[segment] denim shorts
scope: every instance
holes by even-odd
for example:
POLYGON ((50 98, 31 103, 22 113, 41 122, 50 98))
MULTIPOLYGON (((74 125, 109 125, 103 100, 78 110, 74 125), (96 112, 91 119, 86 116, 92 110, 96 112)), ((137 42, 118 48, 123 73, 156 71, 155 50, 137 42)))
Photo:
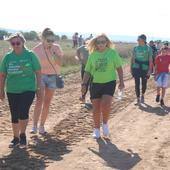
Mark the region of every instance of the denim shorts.
POLYGON ((169 85, 169 74, 167 73, 161 73, 157 75, 156 79, 156 83, 157 87, 167 88, 169 85))
POLYGON ((43 87, 46 87, 50 89, 57 89, 56 82, 56 75, 42 75, 42 83, 43 87))

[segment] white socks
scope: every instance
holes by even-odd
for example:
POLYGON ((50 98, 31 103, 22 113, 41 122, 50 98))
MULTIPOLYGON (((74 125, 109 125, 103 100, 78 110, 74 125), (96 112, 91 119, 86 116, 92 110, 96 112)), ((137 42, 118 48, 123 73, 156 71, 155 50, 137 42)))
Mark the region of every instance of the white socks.
POLYGON ((102 127, 103 132, 103 136, 108 137, 109 135, 109 131, 108 124, 103 124, 102 127))
MULTIPOLYGON (((105 137, 109 137, 109 131, 108 124, 104 124, 102 125, 103 135, 105 137)), ((101 137, 100 130, 99 128, 95 128, 93 132, 93 138, 97 139, 101 137)))

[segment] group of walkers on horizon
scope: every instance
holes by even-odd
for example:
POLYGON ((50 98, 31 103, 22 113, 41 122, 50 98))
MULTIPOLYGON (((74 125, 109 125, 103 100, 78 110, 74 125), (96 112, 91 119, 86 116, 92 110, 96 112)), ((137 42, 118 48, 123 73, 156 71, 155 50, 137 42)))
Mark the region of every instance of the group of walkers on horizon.
MULTIPOLYGON (((12 148, 19 145, 24 147, 27 143, 26 132, 29 116, 29 110, 36 95, 35 109, 34 107, 33 121, 31 133, 35 134, 38 132, 42 135, 46 135, 45 124, 49 112, 50 104, 56 89, 60 87, 61 80, 60 78, 63 54, 61 47, 55 43, 55 34, 49 27, 43 30, 41 37, 41 42, 33 48, 33 51, 29 50, 25 45, 25 39, 21 33, 16 33, 11 35, 8 39, 13 51, 8 52, 3 58, 0 63, 0 98, 2 101, 5 97, 5 89, 10 109, 13 134, 14 137, 9 146, 12 148)), ((86 39, 77 50, 76 54, 81 63, 81 76, 82 80, 81 89, 82 94, 80 98, 81 101, 85 102, 88 89, 90 89, 90 97, 93 108, 93 114, 94 126, 93 137, 97 139, 101 137, 101 126, 102 128, 103 136, 108 137, 110 133, 108 125, 109 116, 111 109, 112 100, 116 87, 117 74, 119 79, 119 83, 118 88, 121 90, 125 88, 123 77, 123 63, 118 53, 114 48, 113 42, 104 34, 100 34, 100 35, 86 39)), ((169 73, 170 55, 167 41, 162 48, 158 50, 152 40, 148 46, 146 36, 142 34, 143 35, 138 36, 138 45, 133 50, 133 56, 131 62, 131 72, 135 82, 135 90, 137 99, 137 103, 144 103, 144 97, 147 87, 147 82, 151 74, 154 74, 157 87, 156 102, 160 102, 161 105, 164 105, 164 101, 165 91, 168 86, 169 78, 169 73), (140 87, 142 84, 142 94, 140 87)), ((73 43, 75 49, 78 45, 73 43)))
POLYGON ((72 35, 73 48, 77 48, 81 46, 88 40, 92 39, 93 37, 93 36, 91 33, 90 36, 85 39, 84 37, 83 39, 83 35, 80 35, 80 37, 78 32, 75 32, 73 36, 72 35))

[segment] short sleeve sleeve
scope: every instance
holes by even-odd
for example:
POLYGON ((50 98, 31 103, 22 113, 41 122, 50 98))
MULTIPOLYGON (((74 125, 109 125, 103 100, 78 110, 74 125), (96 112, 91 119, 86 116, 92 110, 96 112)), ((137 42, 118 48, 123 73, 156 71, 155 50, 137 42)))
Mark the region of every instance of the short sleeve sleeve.
POLYGON ((62 57, 63 57, 64 54, 63 51, 59 45, 58 44, 55 48, 55 53, 56 51, 57 56, 62 57))
POLYGON ((151 47, 149 47, 149 60, 151 60, 153 55, 153 53, 151 47))
POLYGON ((33 68, 34 71, 38 71, 41 70, 41 66, 38 58, 32 51, 31 54, 33 68))
POLYGON ((168 55, 168 61, 170 65, 170 55, 168 55))
POLYGON ((122 64, 122 60, 120 56, 117 51, 114 51, 114 64, 116 69, 122 66, 123 62, 122 64))
POLYGON ((7 67, 6 60, 7 56, 4 56, 0 62, 0 72, 3 73, 7 73, 7 67))
POLYGON ((134 47, 132 53, 132 54, 135 59, 136 55, 136 48, 138 47, 134 47))
POLYGON ((156 56, 155 61, 155 62, 153 63, 158 64, 158 62, 159 56, 156 56))
POLYGON ((85 69, 85 71, 91 74, 92 74, 92 67, 91 58, 93 57, 89 56, 88 59, 85 69))

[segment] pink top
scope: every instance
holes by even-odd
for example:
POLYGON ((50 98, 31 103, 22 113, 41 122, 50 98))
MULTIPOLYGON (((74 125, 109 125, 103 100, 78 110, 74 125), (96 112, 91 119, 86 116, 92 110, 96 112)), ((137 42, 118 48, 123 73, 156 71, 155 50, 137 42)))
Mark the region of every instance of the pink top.
POLYGON ((42 69, 41 70, 42 74, 49 74, 47 75, 56 74, 60 74, 61 70, 61 64, 58 58, 58 57, 62 58, 63 57, 63 53, 62 50, 58 44, 52 44, 54 45, 50 48, 52 49, 45 49, 42 43, 38 44, 36 47, 35 46, 33 50, 38 57, 40 61, 42 69), (46 54, 47 52, 48 58, 47 57, 46 54), (49 62, 48 59, 49 58, 50 61, 50 62, 49 62), (53 64, 53 66, 52 68, 52 64, 51 66, 52 63, 53 64), (55 71, 54 69, 55 67, 55 71), (51 64, 50 63, 51 62, 51 63, 51 64))

